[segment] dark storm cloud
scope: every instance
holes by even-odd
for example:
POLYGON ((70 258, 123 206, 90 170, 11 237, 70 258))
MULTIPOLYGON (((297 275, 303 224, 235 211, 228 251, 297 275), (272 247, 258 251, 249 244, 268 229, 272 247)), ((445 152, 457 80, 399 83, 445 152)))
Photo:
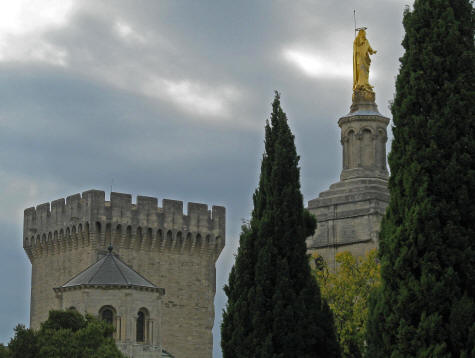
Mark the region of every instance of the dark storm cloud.
POLYGON ((0 333, 1 341, 5 341, 12 333, 15 326, 20 322, 24 323, 28 322, 28 314, 30 281, 29 276, 28 260, 22 251, 22 243, 18 238, 22 237, 21 228, 18 224, 12 224, 0 219, 0 224, 2 228, 0 259, 2 270, 2 281, 1 302, 5 305, 4 309, 0 310, 0 333), (7 273, 11 278, 6 278, 7 273))
MULTIPOLYGON (((350 66, 353 36, 353 8, 357 8, 358 26, 368 26, 368 38, 378 54, 373 57, 372 76, 380 111, 388 116, 388 102, 392 99, 402 36, 401 20, 404 1, 257 1, 232 2, 210 1, 76 1, 64 25, 45 29, 34 35, 39 47, 52 49, 51 55, 40 60, 26 57, 0 64, 0 222, 4 223, 0 243, 0 261, 13 270, 0 270, 6 290, 2 298, 0 341, 6 342, 16 322, 28 323, 29 265, 21 247, 22 209, 91 188, 109 191, 112 180, 116 191, 227 206, 227 244, 217 264, 215 356, 219 357, 219 326, 225 299, 222 289, 233 261, 242 219, 250 216, 252 194, 256 186, 263 147, 263 126, 269 116, 274 89, 282 92, 282 103, 295 136, 300 157, 302 189, 306 202, 337 180, 341 169, 338 118, 348 112, 351 99, 351 74, 338 73, 341 64, 350 66), (320 61, 329 68, 310 75, 285 55, 289 50, 320 61), (59 55, 63 62, 54 60, 59 55)), ((24 40, 20 35, 12 47, 24 40)))

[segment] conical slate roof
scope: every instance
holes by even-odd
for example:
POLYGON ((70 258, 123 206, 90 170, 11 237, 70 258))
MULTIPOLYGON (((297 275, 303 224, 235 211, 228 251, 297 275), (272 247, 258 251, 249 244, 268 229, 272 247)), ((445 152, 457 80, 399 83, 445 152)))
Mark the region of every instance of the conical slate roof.
POLYGON ((109 253, 57 289, 61 290, 81 286, 83 287, 88 286, 110 286, 134 288, 143 288, 155 291, 163 291, 128 266, 117 256, 112 253, 112 247, 109 248, 109 253))

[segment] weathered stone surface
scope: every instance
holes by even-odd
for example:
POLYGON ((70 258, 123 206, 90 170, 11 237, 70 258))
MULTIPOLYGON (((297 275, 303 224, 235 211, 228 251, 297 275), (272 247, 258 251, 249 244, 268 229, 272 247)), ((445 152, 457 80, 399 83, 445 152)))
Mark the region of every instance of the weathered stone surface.
MULTIPOLYGON (((163 298, 161 311, 163 347, 177 358, 200 357, 212 357, 212 329, 214 321, 214 303, 216 276, 215 263, 225 244, 225 207, 214 206, 209 211, 207 205, 190 203, 184 216, 182 202, 164 199, 160 208, 156 198, 138 197, 135 205, 130 194, 112 193, 110 201, 105 201, 104 191, 91 190, 81 193, 25 210, 23 246, 32 264, 32 279, 30 325, 35 329, 46 319, 49 310, 60 307, 53 288, 60 286, 95 262, 111 242, 115 251, 124 262, 157 286, 165 288, 166 294, 163 298)), ((97 315, 97 307, 93 307, 89 313, 97 315)))
POLYGON ((81 312, 86 312, 97 315, 101 309, 107 307, 112 309, 114 313, 113 320, 113 324, 116 330, 114 336, 118 346, 128 357, 139 358, 156 358, 161 356, 161 313, 160 306, 161 294, 145 290, 139 290, 127 288, 113 288, 99 287, 81 288, 80 287, 61 290, 56 290, 57 305, 56 308, 63 309, 69 309, 73 308, 81 312), (144 343, 136 343, 136 337, 137 315, 140 310, 147 312, 145 322, 144 339, 144 343))
POLYGON ((313 237, 307 239, 307 245, 309 253, 318 252, 326 261, 331 269, 335 269, 335 254, 340 251, 349 251, 358 256, 363 255, 370 249, 377 247, 380 223, 389 201, 389 193, 387 187, 388 173, 386 163, 386 150, 388 118, 382 116, 373 102, 353 103, 350 113, 339 119, 338 123, 341 129, 341 143, 343 147, 343 167, 340 177, 340 181, 330 186, 329 190, 320 193, 318 198, 309 201, 308 210, 316 216, 318 224, 317 229, 313 237))

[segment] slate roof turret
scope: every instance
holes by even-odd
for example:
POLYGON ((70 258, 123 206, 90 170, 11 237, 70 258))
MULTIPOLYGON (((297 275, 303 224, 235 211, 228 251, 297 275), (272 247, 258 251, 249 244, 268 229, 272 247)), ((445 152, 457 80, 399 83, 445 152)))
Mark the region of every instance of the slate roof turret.
POLYGON ((146 279, 126 264, 116 255, 112 253, 112 246, 110 245, 108 254, 101 258, 96 262, 78 274, 63 285, 55 289, 55 291, 62 291, 75 288, 90 287, 125 288, 131 288, 143 290, 155 291, 164 294, 164 289, 158 287, 146 279))

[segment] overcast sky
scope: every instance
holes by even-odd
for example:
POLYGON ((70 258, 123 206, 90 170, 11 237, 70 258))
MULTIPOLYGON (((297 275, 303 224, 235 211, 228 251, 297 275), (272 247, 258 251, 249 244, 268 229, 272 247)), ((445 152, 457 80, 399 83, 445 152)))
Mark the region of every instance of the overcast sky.
POLYGON ((378 53, 372 57, 370 81, 374 86, 380 113, 389 116, 388 102, 393 98, 395 77, 398 71, 403 33, 401 22, 404 8, 411 0, 196 1, 0 0, 0 225, 0 271, 1 293, 0 316, 0 342, 7 343, 17 322, 28 324, 31 267, 22 247, 22 221, 25 208, 93 188, 108 191, 113 180, 113 191, 226 206, 227 210, 227 243, 217 265, 216 319, 214 331, 215 357, 220 357, 219 327, 225 300, 222 288, 227 279, 238 243, 241 220, 250 217, 252 194, 257 184, 262 153, 265 120, 269 117, 274 90, 281 91, 283 109, 287 113, 301 159, 301 182, 305 203, 338 179, 341 168, 338 118, 348 112, 351 100, 352 73, 353 9, 357 9, 357 26, 367 26, 367 38, 378 53))

